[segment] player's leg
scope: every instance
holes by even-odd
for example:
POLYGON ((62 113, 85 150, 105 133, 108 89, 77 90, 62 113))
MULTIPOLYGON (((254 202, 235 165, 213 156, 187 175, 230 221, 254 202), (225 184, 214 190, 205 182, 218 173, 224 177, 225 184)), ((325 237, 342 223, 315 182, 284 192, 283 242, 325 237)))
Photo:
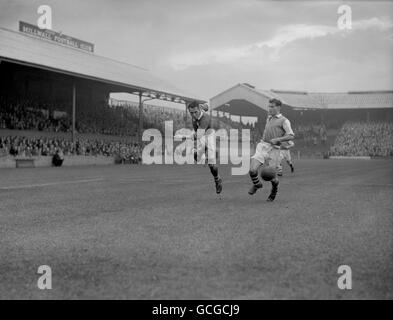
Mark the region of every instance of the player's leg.
POLYGON ((222 180, 220 176, 219 175, 218 170, 218 166, 214 164, 208 164, 210 171, 213 176, 215 184, 216 192, 218 194, 220 194, 222 191, 222 180))
MULTIPOLYGON (((279 149, 277 149, 273 148, 269 153, 270 161, 270 165, 273 167, 277 168, 277 166, 281 161, 281 154, 279 149)), ((277 174, 276 175, 271 181, 272 187, 271 192, 267 200, 268 201, 274 201, 278 192, 278 188, 279 182, 277 174)))
POLYGON ((205 146, 200 140, 196 140, 195 145, 193 150, 194 158, 195 163, 199 164, 202 158, 205 153, 205 146))
POLYGON ((216 147, 215 142, 216 142, 214 133, 209 135, 205 137, 204 141, 206 156, 211 174, 212 174, 214 179, 216 191, 217 194, 220 194, 222 191, 222 180, 218 173, 217 158, 216 147))
POLYGON ((202 136, 202 137, 196 139, 194 148, 193 153, 194 151, 194 159, 195 163, 200 164, 206 164, 208 160, 208 141, 206 136, 202 136))
POLYGON ((287 150, 286 157, 286 161, 289 166, 290 166, 292 174, 294 172, 294 168, 291 158, 290 150, 287 150))
POLYGON ((265 147, 263 143, 258 143, 255 153, 251 158, 250 168, 249 173, 249 175, 253 184, 251 188, 249 189, 248 193, 251 195, 255 194, 258 189, 262 188, 262 184, 259 178, 258 170, 259 168, 265 161, 266 152, 265 147))
POLYGON ((277 173, 277 176, 282 177, 283 175, 283 168, 281 163, 276 169, 277 173))
POLYGON ((250 165, 249 175, 253 184, 249 190, 248 193, 251 195, 255 194, 257 190, 263 187, 263 186, 259 178, 259 176, 258 171, 260 166, 262 166, 262 163, 258 160, 252 157, 250 165))
MULTIPOLYGON (((289 148, 286 153, 286 160, 291 169, 292 174, 294 172, 294 168, 291 157, 290 149, 289 148)), ((289 147, 291 148, 296 144, 292 141, 290 141, 287 143, 291 146, 289 147)))
POLYGON ((282 160, 283 160, 285 156, 284 153, 285 153, 284 150, 280 150, 280 160, 276 168, 277 174, 277 175, 281 177, 283 174, 282 160))

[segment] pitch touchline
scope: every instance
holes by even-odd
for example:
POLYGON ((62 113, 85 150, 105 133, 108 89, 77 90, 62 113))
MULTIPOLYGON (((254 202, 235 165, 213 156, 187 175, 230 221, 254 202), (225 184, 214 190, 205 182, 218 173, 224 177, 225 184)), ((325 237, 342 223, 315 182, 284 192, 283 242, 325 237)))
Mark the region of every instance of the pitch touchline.
POLYGON ((85 183, 101 181, 105 180, 102 178, 96 178, 94 179, 88 179, 80 180, 66 181, 54 182, 38 184, 23 185, 19 186, 0 187, 0 190, 7 190, 22 189, 29 188, 42 187, 58 185, 74 184, 85 183))
MULTIPOLYGON (((340 183, 320 183, 301 181, 303 182, 295 181, 290 181, 282 179, 280 181, 284 184, 289 184, 289 185, 302 183, 300 184, 307 186, 312 186, 316 185, 321 186, 353 186, 376 187, 392 187, 393 184, 369 184, 371 183, 366 184, 362 183, 363 184, 340 183)), ((173 184, 186 183, 186 180, 182 179, 174 180, 161 180, 161 181, 145 179, 126 179, 122 180, 118 180, 114 182, 121 184, 127 184, 139 182, 153 182, 156 184, 173 184)), ((225 180, 224 183, 242 183, 242 181, 236 180, 230 179, 232 180, 225 180)), ((265 180, 264 183, 268 183, 265 180)), ((202 180, 199 182, 203 182, 202 180)))

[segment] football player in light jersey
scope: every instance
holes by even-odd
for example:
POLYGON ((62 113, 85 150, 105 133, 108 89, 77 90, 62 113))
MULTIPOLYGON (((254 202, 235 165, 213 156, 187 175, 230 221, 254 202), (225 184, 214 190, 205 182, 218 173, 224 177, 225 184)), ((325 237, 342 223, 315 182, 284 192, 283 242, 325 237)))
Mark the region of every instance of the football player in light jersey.
MULTIPOLYGON (((280 149, 280 145, 284 142, 290 141, 294 139, 294 134, 291 127, 290 121, 281 114, 281 108, 282 102, 277 99, 270 99, 268 107, 268 117, 262 139, 257 145, 255 154, 251 157, 251 161, 249 174, 253 184, 248 193, 251 195, 255 194, 258 189, 263 187, 258 175, 258 169, 263 165, 267 165, 276 169, 279 165, 281 161, 280 149)), ((271 181, 272 187, 271 192, 267 200, 268 201, 273 201, 276 197, 278 190, 279 181, 276 175, 271 181)))

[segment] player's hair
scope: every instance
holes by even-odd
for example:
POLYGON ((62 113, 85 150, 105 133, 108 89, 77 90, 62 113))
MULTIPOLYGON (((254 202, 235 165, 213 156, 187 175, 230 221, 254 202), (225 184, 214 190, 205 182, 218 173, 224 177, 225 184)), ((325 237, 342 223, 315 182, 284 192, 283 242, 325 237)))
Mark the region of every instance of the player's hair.
POLYGON ((197 106, 199 109, 199 103, 197 101, 194 101, 190 102, 187 106, 188 109, 192 108, 196 108, 197 106))
POLYGON ((269 103, 271 103, 275 105, 276 106, 280 107, 282 106, 282 102, 278 99, 274 98, 271 98, 269 101, 269 103))

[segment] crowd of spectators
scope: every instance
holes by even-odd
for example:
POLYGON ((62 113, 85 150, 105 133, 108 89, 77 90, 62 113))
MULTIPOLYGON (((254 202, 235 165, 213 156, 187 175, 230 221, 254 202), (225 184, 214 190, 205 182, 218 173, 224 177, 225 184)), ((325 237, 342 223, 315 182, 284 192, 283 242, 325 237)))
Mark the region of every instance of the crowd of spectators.
MULTIPOLYGON (((184 128, 192 128, 191 117, 190 115, 185 113, 185 110, 181 110, 173 108, 156 106, 146 104, 143 109, 144 123, 144 128, 155 128, 164 133, 165 127, 165 121, 173 121, 173 125, 174 131, 184 128)), ((111 108, 117 115, 122 114, 123 119, 124 118, 134 119, 136 123, 139 118, 139 106, 135 103, 127 101, 118 101, 114 99, 111 99, 111 108)), ((231 119, 220 117, 213 117, 214 126, 219 129, 223 128, 228 130, 232 128, 236 128, 236 122, 229 120, 231 119)))
POLYGON ((141 147, 136 143, 127 143, 116 141, 109 141, 78 138, 74 143, 62 138, 51 139, 49 138, 30 138, 15 136, 7 136, 5 137, 0 137, 0 156, 6 156, 8 155, 22 157, 49 156, 54 156, 59 149, 66 156, 76 155, 87 156, 101 156, 116 157, 122 162, 141 163, 141 147))
MULTIPOLYGON (((69 106, 58 106, 26 99, 20 100, 0 99, 0 129, 31 130, 37 131, 60 132, 71 132, 72 125, 72 121, 69 110, 69 106), (60 116, 54 117, 55 112, 62 114, 60 116)), ((118 101, 111 99, 109 104, 104 104, 93 106, 80 106, 77 108, 75 129, 77 133, 86 134, 98 134, 128 137, 133 137, 137 136, 139 121, 139 107, 137 103, 126 101, 118 101)), ((143 108, 144 123, 143 124, 144 128, 155 128, 164 133, 165 126, 165 121, 173 121, 175 131, 185 127, 191 128, 191 117, 182 110, 166 107, 162 107, 145 104, 143 108)), ((239 127, 239 123, 223 118, 214 117, 217 127, 227 129, 239 127)))
MULTIPOLYGON (((184 110, 177 109, 144 104, 143 108, 144 128, 154 128, 160 130, 163 134, 164 130, 164 121, 173 121, 175 131, 176 130, 185 127, 185 121, 186 115, 184 110)), ((109 109, 113 111, 115 115, 128 122, 129 123, 133 124, 135 135, 139 124, 139 105, 136 103, 128 101, 118 101, 114 99, 111 99, 109 109)), ((188 116, 187 120, 188 120, 187 124, 191 125, 190 117, 188 116)))
MULTIPOLYGON (((28 130, 54 132, 71 132, 72 128, 72 122, 70 106, 57 105, 43 102, 38 102, 31 99, 10 99, 0 98, 0 129, 28 130), (61 115, 55 116, 56 113, 61 115)), ((133 109, 125 107, 112 107, 108 105, 86 106, 80 106, 77 108, 76 121, 76 131, 79 133, 101 134, 119 136, 136 136, 139 116, 133 109)), ((150 119, 146 119, 145 125, 151 125, 151 123, 147 123, 150 119)))
POLYGON ((308 124, 292 125, 292 129, 296 134, 296 138, 298 141, 301 140, 303 141, 305 145, 310 147, 320 145, 326 145, 328 138, 328 132, 325 124, 321 123, 322 124, 308 124))
POLYGON ((32 130, 55 132, 70 132, 71 122, 67 117, 58 117, 60 118, 49 117, 48 107, 47 105, 37 106, 32 102, 28 100, 19 101, 15 100, 11 102, 0 101, 0 129, 32 130))
POLYGON ((344 124, 339 133, 334 144, 331 148, 331 155, 340 156, 393 156, 393 124, 386 122, 348 122, 344 124))
MULTIPOLYGON (((39 156, 53 156, 59 151, 66 156, 73 155, 96 156, 106 156, 115 157, 120 163, 141 163, 142 147, 137 143, 127 143, 114 140, 109 142, 105 139, 100 139, 99 135, 109 135, 117 137, 127 137, 127 140, 133 140, 137 136, 139 120, 139 108, 137 104, 131 103, 126 105, 106 105, 96 106, 92 109, 81 107, 77 113, 76 130, 80 134, 74 144, 68 139, 55 135, 50 138, 46 136, 40 138, 15 135, 0 136, 0 156, 30 157, 39 156), (97 138, 81 138, 85 133, 97 138)), ((0 98, 0 129, 22 130, 55 132, 71 132, 72 122, 67 112, 60 108, 28 99, 20 100, 13 100, 0 98), (56 118, 53 116, 55 112, 62 115, 56 118)), ((174 130, 184 127, 185 112, 180 110, 144 105, 144 128, 156 128, 164 132, 164 121, 169 120, 174 121, 174 130)), ((188 115, 188 125, 191 126, 191 120, 188 115)))
MULTIPOLYGON (((74 144, 62 138, 23 138, 14 136, 0 137, 0 155, 37 156, 54 155, 58 149, 66 155, 90 155, 115 156, 129 162, 138 162, 141 156, 141 149, 138 144, 113 141, 109 142, 99 139, 89 139, 79 138, 74 144)), ((71 132, 72 122, 66 107, 49 105, 41 102, 27 99, 21 100, 7 100, 0 97, 0 129, 7 129, 58 132, 71 132)), ((79 134, 107 135, 131 138, 137 137, 139 121, 139 107, 137 103, 125 101, 119 101, 111 99, 110 103, 97 106, 80 106, 77 113, 76 130, 79 134)), ((362 122, 347 122, 342 127, 330 152, 333 155, 360 156, 393 156, 393 124, 389 123, 362 122)), ((164 121, 173 121, 175 131, 184 127, 191 128, 191 118, 184 110, 148 105, 144 105, 144 128, 155 128, 164 133, 164 121)), ((325 146, 328 150, 327 142, 328 132, 326 125, 322 124, 292 124, 297 140, 307 147, 325 146)), ((230 117, 220 117, 214 116, 215 127, 227 129, 249 129, 251 133, 251 141, 256 142, 262 138, 265 122, 265 118, 253 124, 245 124, 239 121, 235 121, 230 117)))

